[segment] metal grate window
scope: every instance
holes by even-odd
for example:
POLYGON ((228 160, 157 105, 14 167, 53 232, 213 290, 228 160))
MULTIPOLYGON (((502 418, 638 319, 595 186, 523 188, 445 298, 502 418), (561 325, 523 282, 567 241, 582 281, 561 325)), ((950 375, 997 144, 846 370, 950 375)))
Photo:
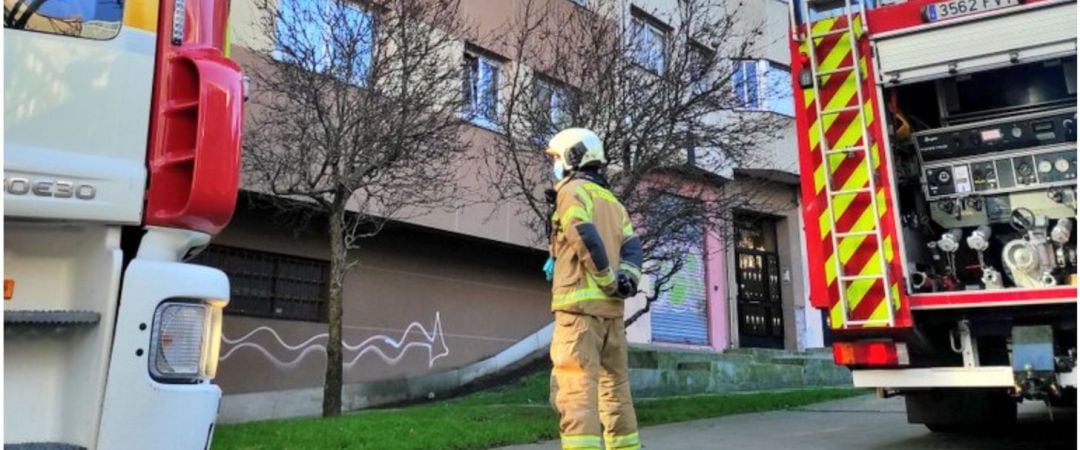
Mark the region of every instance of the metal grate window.
POLYGON ((224 311, 229 314, 295 320, 326 322, 326 302, 328 295, 328 263, 324 261, 232 247, 211 245, 190 262, 218 268, 229 276, 231 288, 231 301, 224 311))

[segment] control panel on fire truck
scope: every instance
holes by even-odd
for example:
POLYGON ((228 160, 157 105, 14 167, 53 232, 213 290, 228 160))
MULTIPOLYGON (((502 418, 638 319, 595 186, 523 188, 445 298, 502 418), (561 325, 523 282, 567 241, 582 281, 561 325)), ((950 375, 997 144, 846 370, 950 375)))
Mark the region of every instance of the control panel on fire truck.
POLYGON ((1012 66, 889 88, 884 93, 898 105, 891 115, 893 157, 903 169, 898 179, 898 193, 911 288, 926 292, 1019 288, 1039 288, 1076 283, 1077 252, 1074 232, 1077 204, 1076 57, 1071 57, 1016 64, 1012 66), (896 125, 904 122, 914 131, 908 136, 895 136, 896 125))

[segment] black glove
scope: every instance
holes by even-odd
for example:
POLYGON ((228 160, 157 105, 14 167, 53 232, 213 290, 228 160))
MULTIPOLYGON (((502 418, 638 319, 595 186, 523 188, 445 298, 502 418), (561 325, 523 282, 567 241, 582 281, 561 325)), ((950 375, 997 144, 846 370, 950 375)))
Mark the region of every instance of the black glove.
POLYGON ((557 195, 557 190, 549 188, 544 191, 545 200, 548 205, 553 207, 556 205, 557 195))
POLYGON ((617 275, 617 281, 616 296, 623 299, 631 297, 637 294, 637 282, 627 271, 620 271, 617 275))

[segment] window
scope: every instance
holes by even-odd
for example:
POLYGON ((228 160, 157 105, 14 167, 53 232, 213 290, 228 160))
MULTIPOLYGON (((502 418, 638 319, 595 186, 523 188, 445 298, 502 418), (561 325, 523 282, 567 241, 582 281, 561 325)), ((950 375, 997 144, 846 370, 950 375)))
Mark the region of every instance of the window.
POLYGON ((231 299, 224 311, 229 314, 320 322, 326 322, 325 307, 328 296, 328 263, 324 261, 224 246, 212 245, 192 260, 192 262, 218 268, 229 276, 231 288, 231 299))
POLYGON ((554 135, 557 131, 570 125, 572 118, 572 98, 570 90, 557 82, 541 78, 537 78, 534 82, 533 87, 534 102, 536 108, 534 117, 540 122, 536 124, 536 141, 542 145, 554 135))
POLYGON ((794 116, 794 100, 789 69, 773 62, 762 60, 741 60, 735 62, 733 77, 733 87, 740 106, 746 109, 768 111, 789 116, 794 116))
POLYGON ((17 2, 5 1, 4 14, 4 28, 23 29, 33 31, 101 40, 107 40, 116 36, 121 28, 124 4, 120 1, 80 0, 52 0, 43 2, 21 1, 17 2))
POLYGON ((734 86, 735 94, 738 99, 740 106, 747 109, 758 109, 759 105, 759 88, 757 80, 758 66, 757 61, 737 61, 735 69, 732 77, 734 86))
POLYGON ((360 86, 366 85, 373 58, 375 22, 373 15, 347 0, 282 0, 277 20, 274 56, 276 60, 297 64, 309 71, 331 75, 341 80, 360 86))
POLYGON ((469 111, 467 111, 469 118, 473 123, 487 127, 497 127, 498 119, 498 95, 501 64, 496 60, 468 51, 465 55, 465 83, 464 88, 469 111))
POLYGON ((688 65, 687 75, 688 73, 692 87, 693 93, 697 94, 708 90, 712 84, 713 80, 710 76, 709 69, 713 61, 715 54, 712 50, 698 43, 691 43, 687 49, 688 65))
POLYGON ((657 74, 663 73, 666 67, 667 27, 658 21, 649 17, 639 10, 632 8, 631 31, 632 56, 635 63, 657 74))
POLYGON ((763 251, 776 251, 776 245, 775 220, 767 217, 750 213, 737 213, 734 222, 735 226, 736 248, 763 251))

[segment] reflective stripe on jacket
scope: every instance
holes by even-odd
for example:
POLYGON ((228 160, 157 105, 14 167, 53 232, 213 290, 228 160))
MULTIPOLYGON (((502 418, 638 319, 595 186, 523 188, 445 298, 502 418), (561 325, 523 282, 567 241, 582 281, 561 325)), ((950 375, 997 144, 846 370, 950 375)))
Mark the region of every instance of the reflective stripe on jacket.
POLYGON ((556 210, 552 219, 551 253, 555 259, 552 310, 592 315, 600 317, 623 317, 623 302, 614 295, 617 287, 616 278, 618 271, 624 271, 636 280, 640 278, 642 253, 640 240, 635 234, 626 210, 609 190, 583 177, 571 177, 557 184, 556 210))

